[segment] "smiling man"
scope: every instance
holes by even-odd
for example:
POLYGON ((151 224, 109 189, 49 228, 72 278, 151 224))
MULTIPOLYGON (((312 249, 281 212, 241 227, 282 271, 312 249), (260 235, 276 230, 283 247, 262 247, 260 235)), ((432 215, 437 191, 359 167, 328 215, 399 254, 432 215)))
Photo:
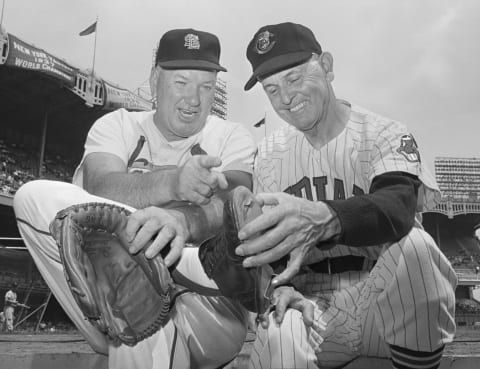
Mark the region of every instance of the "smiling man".
MULTIPOLYGON (((218 295, 201 293, 216 287, 203 272, 196 247, 184 248, 186 242, 199 241, 195 236, 207 237, 223 223, 223 196, 231 189, 239 185, 252 188, 253 158, 255 147, 251 134, 240 124, 223 120, 210 114, 218 71, 226 71, 219 63, 220 47, 218 38, 211 33, 190 29, 177 29, 166 32, 161 38, 150 78, 152 94, 156 100, 156 111, 130 112, 120 109, 100 118, 89 131, 82 160, 74 175, 74 184, 41 180, 28 183, 20 188, 13 201, 20 232, 39 270, 59 302, 94 349, 109 355, 109 368, 216 368, 233 358, 242 347, 246 332, 246 311, 238 304, 218 295), (73 205, 92 202, 118 205, 136 215, 130 217, 141 229, 136 228, 129 246, 130 253, 135 254, 154 236, 155 240, 144 255, 152 259, 168 244, 169 248, 165 256, 165 264, 183 278, 182 283, 205 287, 198 293, 183 289, 181 295, 173 296, 167 323, 157 331, 148 330, 150 336, 131 346, 114 342, 91 323, 91 316, 80 309, 66 280, 57 245, 49 230, 49 225, 59 211, 73 205), (185 203, 193 212, 168 212, 161 208, 174 206, 185 203)), ((111 295, 128 298, 144 279, 131 281, 125 297, 116 289, 106 289, 105 301, 111 295)), ((113 258, 104 265, 111 265, 111 280, 119 280, 117 271, 125 265, 113 258)), ((119 306, 115 305, 111 309, 116 317, 123 319, 119 306)), ((101 303, 96 291, 85 291, 80 298, 93 293, 97 298, 92 303, 101 303)), ((143 306, 133 320, 142 321, 143 306)), ((104 270, 89 274, 85 278, 93 278, 104 270)), ((125 264, 131 265, 134 261, 129 259, 125 264)), ((78 300, 79 291, 73 291, 78 300)))
POLYGON ((236 249, 237 254, 245 257, 244 266, 249 267, 276 262, 280 274, 271 282, 277 286, 273 295, 276 302, 275 312, 265 318, 258 331, 249 368, 340 368, 360 355, 390 357, 394 368, 433 369, 439 367, 444 345, 452 341, 455 330, 454 314, 456 277, 451 265, 430 236, 422 229, 420 213, 435 205, 434 197, 439 194, 437 186, 421 159, 418 146, 404 124, 368 111, 336 97, 333 87, 333 56, 322 48, 310 29, 294 22, 262 26, 248 45, 247 56, 254 72, 245 86, 246 91, 260 82, 276 113, 289 124, 265 139, 260 145, 255 161, 254 188, 257 198, 268 210, 241 229, 238 237, 246 241, 236 249), (282 270, 282 258, 289 259, 282 270), (288 280, 293 286, 281 286, 288 280))

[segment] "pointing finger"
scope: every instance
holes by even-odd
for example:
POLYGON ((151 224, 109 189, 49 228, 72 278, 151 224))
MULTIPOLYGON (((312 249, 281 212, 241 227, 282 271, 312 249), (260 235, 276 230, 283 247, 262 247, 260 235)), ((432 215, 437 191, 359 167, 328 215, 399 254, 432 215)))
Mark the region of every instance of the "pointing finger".
POLYGON ((222 163, 221 159, 218 157, 211 156, 207 155, 202 155, 194 158, 198 158, 197 161, 200 166, 206 169, 209 169, 215 167, 219 167, 222 163))

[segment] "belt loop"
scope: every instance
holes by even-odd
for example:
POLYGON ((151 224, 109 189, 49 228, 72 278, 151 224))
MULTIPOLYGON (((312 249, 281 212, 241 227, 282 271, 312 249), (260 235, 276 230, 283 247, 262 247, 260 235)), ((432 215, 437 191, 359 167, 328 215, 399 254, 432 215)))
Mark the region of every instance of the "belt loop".
POLYGON ((331 269, 331 258, 327 258, 328 275, 329 274, 331 275, 332 274, 331 269))

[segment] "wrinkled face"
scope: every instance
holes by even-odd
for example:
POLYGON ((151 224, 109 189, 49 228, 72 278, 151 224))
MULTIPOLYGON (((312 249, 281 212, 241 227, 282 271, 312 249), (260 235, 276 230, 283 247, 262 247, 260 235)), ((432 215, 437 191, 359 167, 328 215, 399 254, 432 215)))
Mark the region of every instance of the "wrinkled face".
POLYGON ((151 88, 157 99, 157 107, 154 119, 156 125, 168 141, 172 141, 184 139, 198 133, 205 126, 207 117, 213 102, 217 72, 213 71, 191 70, 168 70, 157 67, 152 70, 152 74, 150 78, 151 88))
POLYGON ((326 72, 322 67, 317 57, 314 56, 308 61, 300 65, 284 70, 266 78, 261 82, 266 93, 274 109, 283 120, 302 131, 307 131, 313 129, 325 119, 329 102, 331 97, 331 91, 329 83, 326 78, 326 72))

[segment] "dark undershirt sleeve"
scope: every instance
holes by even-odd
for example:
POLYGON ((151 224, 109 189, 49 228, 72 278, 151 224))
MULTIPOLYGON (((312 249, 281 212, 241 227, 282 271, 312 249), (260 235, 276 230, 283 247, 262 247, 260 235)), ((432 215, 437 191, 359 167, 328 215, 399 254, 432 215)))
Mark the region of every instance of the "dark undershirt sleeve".
POLYGON ((417 176, 402 172, 390 172, 374 177, 368 194, 355 196, 345 200, 329 200, 325 201, 338 215, 342 230, 339 238, 336 243, 352 246, 370 246, 388 242, 398 241, 410 231, 414 224, 418 192, 421 182, 417 176))

